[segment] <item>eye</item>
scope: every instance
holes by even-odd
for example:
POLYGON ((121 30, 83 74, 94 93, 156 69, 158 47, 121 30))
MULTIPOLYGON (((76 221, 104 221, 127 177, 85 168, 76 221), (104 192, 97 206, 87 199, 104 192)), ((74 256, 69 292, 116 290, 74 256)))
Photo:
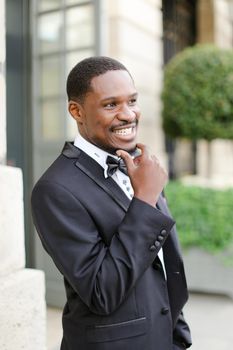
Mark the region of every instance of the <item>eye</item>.
POLYGON ((138 99, 134 98, 130 100, 129 101, 129 105, 132 106, 136 105, 137 101, 137 100, 138 99))
POLYGON ((112 109, 116 107, 116 103, 114 102, 110 102, 112 103, 108 103, 104 105, 104 108, 107 109, 112 109))

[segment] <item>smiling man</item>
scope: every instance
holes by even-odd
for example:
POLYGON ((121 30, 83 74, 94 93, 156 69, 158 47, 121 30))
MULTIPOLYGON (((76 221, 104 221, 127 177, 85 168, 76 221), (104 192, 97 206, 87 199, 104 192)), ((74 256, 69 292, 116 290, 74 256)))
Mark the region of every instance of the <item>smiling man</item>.
POLYGON ((91 57, 80 62, 71 71, 67 80, 67 91, 70 115, 76 120, 79 132, 73 143, 66 143, 60 155, 35 185, 32 195, 32 212, 35 225, 44 247, 64 277, 67 299, 63 314, 63 337, 61 350, 175 350, 188 348, 191 344, 189 328, 184 319, 182 309, 188 297, 187 289, 180 249, 173 220, 170 215, 164 199, 161 193, 167 181, 167 175, 155 155, 150 155, 146 146, 136 141, 140 112, 137 102, 137 92, 132 78, 128 70, 119 62, 109 57, 91 57))

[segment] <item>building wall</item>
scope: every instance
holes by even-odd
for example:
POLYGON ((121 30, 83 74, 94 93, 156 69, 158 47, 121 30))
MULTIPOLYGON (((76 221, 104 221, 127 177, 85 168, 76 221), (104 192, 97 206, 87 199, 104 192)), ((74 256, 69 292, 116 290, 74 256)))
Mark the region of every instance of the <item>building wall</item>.
POLYGON ((228 0, 214 0, 213 2, 214 14, 214 41, 219 47, 226 48, 232 48, 233 44, 233 2, 228 0))
MULTIPOLYGON (((222 48, 232 49, 233 45, 233 2, 228 0, 198 0, 198 42, 203 44, 206 43, 212 43, 222 48)), ((218 140, 211 141, 211 159, 207 159, 210 157, 207 142, 201 140, 198 144, 198 174, 206 178, 208 172, 215 184, 225 186, 233 186, 233 141, 218 140), (207 164, 209 164, 210 170, 207 169, 207 164)))
POLYGON ((4 164, 5 162, 6 150, 6 109, 5 82, 5 6, 5 2, 4 0, 0 0, 0 164, 4 164))
POLYGON ((213 0, 197 0, 197 26, 198 30, 197 35, 197 42, 203 44, 209 42, 209 43, 214 42, 214 11, 213 0))
POLYGON ((223 48, 232 48, 233 44, 233 2, 228 0, 199 0, 197 8, 198 30, 198 34, 197 39, 198 43, 214 43, 223 48))
POLYGON ((102 28, 106 34, 102 53, 118 59, 124 63, 131 73, 135 81, 136 87, 139 92, 139 104, 141 108, 142 114, 139 132, 139 140, 149 145, 151 151, 157 154, 163 161, 165 160, 164 143, 164 137, 161 126, 161 105, 160 96, 162 87, 163 75, 163 58, 162 35, 162 23, 161 0, 131 0, 127 1, 121 0, 109 0, 104 2, 105 14, 105 28, 102 28))
POLYGON ((22 173, 21 169, 7 166, 4 165, 6 158, 6 105, 5 72, 5 43, 6 39, 5 20, 5 0, 0 0, 0 199, 0 254, 1 258, 0 263, 0 328, 1 332, 0 341, 0 350, 22 349, 29 350, 46 350, 45 316, 44 277, 43 272, 29 269, 25 269, 24 225, 23 204, 23 186, 22 173))

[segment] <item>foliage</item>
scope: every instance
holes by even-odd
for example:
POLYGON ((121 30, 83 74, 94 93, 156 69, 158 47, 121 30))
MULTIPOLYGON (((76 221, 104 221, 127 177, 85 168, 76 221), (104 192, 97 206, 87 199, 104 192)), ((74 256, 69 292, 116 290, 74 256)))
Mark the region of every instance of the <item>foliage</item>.
POLYGON ((216 138, 229 139, 233 139, 233 50, 225 50, 209 45, 197 45, 191 48, 188 48, 175 56, 167 65, 165 69, 164 90, 163 88, 162 98, 164 106, 163 113, 163 126, 166 133, 173 137, 186 137, 192 139, 205 139, 210 141, 216 138))
POLYGON ((231 246, 233 242, 233 228, 232 221, 233 199, 233 189, 223 191, 193 186, 187 186, 175 181, 171 181, 167 186, 165 192, 172 215, 176 220, 178 232, 182 247, 187 248, 196 246, 210 252, 219 252, 231 246))

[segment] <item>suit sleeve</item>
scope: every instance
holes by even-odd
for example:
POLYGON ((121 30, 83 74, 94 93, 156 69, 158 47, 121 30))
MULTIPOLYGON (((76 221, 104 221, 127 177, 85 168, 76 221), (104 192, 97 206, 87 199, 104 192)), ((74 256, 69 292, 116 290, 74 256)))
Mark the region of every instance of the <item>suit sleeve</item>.
POLYGON ((143 273, 154 260, 161 246, 153 245, 157 238, 163 231, 164 241, 175 223, 172 219, 141 200, 133 198, 128 210, 113 237, 109 248, 105 245, 95 223, 95 219, 72 193, 62 186, 45 181, 40 181, 33 190, 32 197, 32 211, 34 223, 45 248, 52 258, 60 271, 69 282, 73 288, 93 313, 105 315, 112 313, 123 301, 143 273))
POLYGON ((189 327, 185 320, 182 311, 177 321, 176 326, 173 332, 173 340, 174 344, 180 348, 180 349, 184 349, 189 348, 192 344, 191 336, 189 327))

